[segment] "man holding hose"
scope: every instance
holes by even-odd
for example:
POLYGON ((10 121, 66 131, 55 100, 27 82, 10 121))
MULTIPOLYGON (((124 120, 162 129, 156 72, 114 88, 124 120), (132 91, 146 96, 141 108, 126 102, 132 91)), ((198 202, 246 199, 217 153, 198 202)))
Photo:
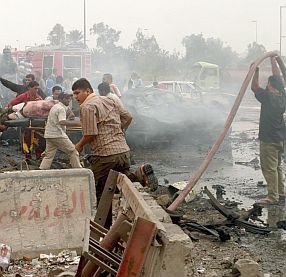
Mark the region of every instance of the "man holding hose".
POLYGON ((255 97, 261 104, 259 128, 260 152, 260 160, 262 172, 267 184, 268 195, 258 202, 262 204, 279 204, 279 202, 285 202, 283 175, 281 163, 284 149, 284 141, 286 138, 286 132, 285 123, 283 117, 286 107, 286 97, 283 83, 280 77, 280 71, 276 62, 276 57, 271 57, 272 75, 268 79, 268 83, 265 89, 261 88, 259 85, 259 67, 256 68, 252 81, 251 88, 255 95, 255 97))

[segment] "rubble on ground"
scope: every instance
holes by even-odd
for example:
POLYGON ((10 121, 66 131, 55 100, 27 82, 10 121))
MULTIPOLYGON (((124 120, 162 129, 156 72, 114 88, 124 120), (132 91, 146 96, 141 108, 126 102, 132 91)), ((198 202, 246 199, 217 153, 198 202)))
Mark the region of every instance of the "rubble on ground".
POLYGON ((25 257, 25 256, 20 259, 15 259, 11 261, 7 269, 1 273, 6 277, 15 277, 13 276, 22 277, 27 277, 38 276, 42 277, 65 276, 75 276, 76 271, 80 258, 75 250, 64 250, 57 254, 41 254, 36 258, 25 257))

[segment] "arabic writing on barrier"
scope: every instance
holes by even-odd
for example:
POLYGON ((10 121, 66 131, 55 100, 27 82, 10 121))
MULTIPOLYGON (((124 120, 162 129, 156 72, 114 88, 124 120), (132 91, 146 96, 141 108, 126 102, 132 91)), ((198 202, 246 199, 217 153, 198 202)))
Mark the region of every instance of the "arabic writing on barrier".
POLYGON ((33 220, 37 221, 42 220, 48 220, 52 218, 58 218, 69 215, 73 214, 77 210, 83 214, 85 213, 85 199, 83 191, 73 191, 71 194, 65 193, 64 198, 66 199, 61 199, 61 203, 57 203, 57 207, 52 207, 48 204, 41 205, 40 201, 31 200, 28 205, 23 205, 17 210, 10 210, 0 209, 0 224, 10 224, 20 219, 26 219, 30 221, 33 220))

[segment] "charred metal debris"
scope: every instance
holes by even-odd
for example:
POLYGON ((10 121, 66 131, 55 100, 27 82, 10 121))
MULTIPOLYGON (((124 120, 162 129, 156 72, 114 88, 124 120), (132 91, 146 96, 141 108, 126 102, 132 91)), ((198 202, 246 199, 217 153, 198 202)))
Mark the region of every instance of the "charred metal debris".
MULTIPOLYGON (((237 206, 236 202, 229 203, 229 201, 221 201, 224 199, 222 197, 225 193, 223 186, 216 186, 216 192, 217 198, 205 187, 203 191, 209 198, 208 200, 213 207, 222 215, 225 217, 225 220, 209 224, 201 224, 196 221, 192 220, 187 220, 183 219, 181 215, 173 213, 170 214, 173 223, 178 224, 193 240, 197 240, 196 236, 193 235, 192 232, 197 231, 202 233, 216 238, 223 242, 231 239, 231 234, 235 233, 238 235, 248 232, 255 234, 266 235, 270 233, 273 229, 269 227, 258 217, 262 215, 262 208, 259 204, 255 203, 252 208, 242 213, 233 212, 233 208, 237 206), (219 198, 221 202, 225 202, 223 206, 218 200, 219 198), (259 225, 254 223, 258 221, 259 225)), ((286 222, 280 222, 277 227, 283 228, 285 223, 286 222)))

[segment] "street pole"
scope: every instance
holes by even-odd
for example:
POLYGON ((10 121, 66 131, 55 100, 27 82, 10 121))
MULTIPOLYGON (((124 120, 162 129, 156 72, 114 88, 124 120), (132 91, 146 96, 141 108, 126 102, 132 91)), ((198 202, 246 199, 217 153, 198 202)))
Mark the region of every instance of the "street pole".
POLYGON ((86 46, 86 0, 84 0, 84 46, 86 49, 87 44, 86 46))
POLYGON ((281 57, 281 52, 282 38, 282 6, 280 6, 280 28, 279 43, 279 51, 281 57))
POLYGON ((255 23, 255 41, 257 44, 257 20, 252 20, 253 23, 255 23))
POLYGON ((282 22, 283 16, 282 12, 283 14, 283 8, 286 8, 286 6, 280 6, 280 31, 279 48, 280 56, 282 56, 282 39, 286 37, 284 35, 283 37, 283 32, 282 27, 283 23, 282 22))

